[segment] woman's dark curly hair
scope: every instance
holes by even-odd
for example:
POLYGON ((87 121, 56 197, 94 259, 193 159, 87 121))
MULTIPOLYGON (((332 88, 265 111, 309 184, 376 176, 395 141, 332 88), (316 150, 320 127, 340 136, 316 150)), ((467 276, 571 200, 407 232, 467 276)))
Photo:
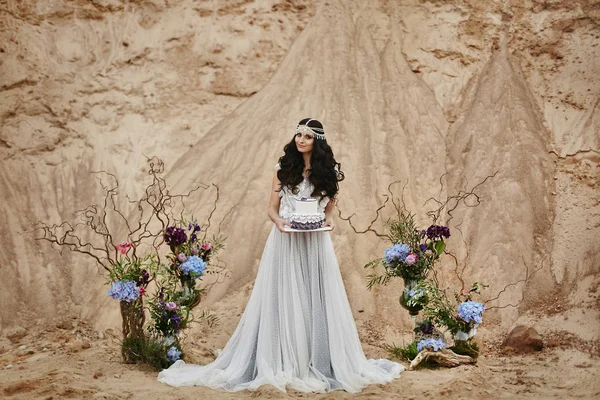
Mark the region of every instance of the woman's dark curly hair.
MULTIPOLYGON (((317 139, 315 136, 313 143, 313 147, 310 164, 311 167, 308 172, 310 181, 314 185, 313 197, 321 197, 326 196, 333 199, 339 190, 338 182, 344 180, 344 174, 341 170, 341 164, 336 161, 332 150, 325 140, 317 139)), ((292 139, 284 148, 284 154, 279 160, 279 164, 281 168, 277 171, 277 176, 281 183, 281 188, 286 187, 296 194, 298 185, 303 181, 303 171, 305 166, 302 154, 297 148, 294 135, 292 139)), ((300 121, 299 125, 303 126, 309 121, 308 126, 310 127, 323 129, 322 124, 316 120, 307 118, 300 121)))

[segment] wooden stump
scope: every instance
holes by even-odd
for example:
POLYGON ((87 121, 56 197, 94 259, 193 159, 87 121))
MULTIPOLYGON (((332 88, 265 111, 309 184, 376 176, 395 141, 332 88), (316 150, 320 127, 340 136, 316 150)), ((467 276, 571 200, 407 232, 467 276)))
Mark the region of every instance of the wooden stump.
POLYGON ((427 348, 420 352, 411 363, 408 369, 412 370, 418 366, 421 363, 428 359, 432 360, 445 367, 456 367, 462 364, 475 364, 478 359, 463 355, 459 355, 448 349, 444 349, 437 351, 433 351, 427 348))

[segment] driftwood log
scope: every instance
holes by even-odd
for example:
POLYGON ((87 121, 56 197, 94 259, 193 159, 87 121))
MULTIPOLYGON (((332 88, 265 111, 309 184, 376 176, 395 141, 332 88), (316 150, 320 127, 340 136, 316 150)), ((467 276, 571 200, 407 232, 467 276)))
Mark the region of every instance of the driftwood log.
POLYGON ((478 359, 463 355, 459 355, 448 349, 443 349, 438 351, 434 351, 428 348, 425 348, 419 353, 411 363, 408 370, 412 370, 415 368, 421 363, 428 359, 434 361, 444 367, 456 367, 462 364, 475 364, 478 359))

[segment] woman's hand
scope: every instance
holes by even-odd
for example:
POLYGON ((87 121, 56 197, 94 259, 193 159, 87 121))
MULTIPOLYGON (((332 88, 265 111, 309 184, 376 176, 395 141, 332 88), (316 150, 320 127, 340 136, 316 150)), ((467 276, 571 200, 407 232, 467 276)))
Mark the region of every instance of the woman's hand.
POLYGON ((275 224, 279 231, 283 233, 289 233, 289 232, 285 230, 285 226, 290 226, 291 228, 291 224, 288 222, 280 218, 278 218, 275 222, 275 224))
POLYGON ((334 224, 332 219, 327 219, 323 222, 322 227, 330 227, 332 231, 334 228, 334 224))

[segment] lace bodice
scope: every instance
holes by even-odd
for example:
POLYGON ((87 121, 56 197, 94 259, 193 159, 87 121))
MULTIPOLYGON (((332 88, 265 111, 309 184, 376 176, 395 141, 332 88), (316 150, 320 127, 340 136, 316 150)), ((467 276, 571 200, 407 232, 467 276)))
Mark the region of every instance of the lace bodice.
MULTIPOLYGON (((279 193, 280 201, 279 216, 286 221, 291 222, 291 218, 295 211, 295 200, 299 200, 303 197, 307 198, 311 198, 314 187, 310 182, 309 179, 305 177, 303 181, 297 186, 298 192, 295 194, 285 186, 279 193)), ((325 208, 329 201, 329 197, 325 196, 317 203, 318 214, 314 216, 303 216, 299 219, 297 215, 295 218, 296 222, 309 223, 313 223, 321 221, 325 219, 325 208)), ((280 167, 278 163, 275 168, 280 169, 280 167)))

